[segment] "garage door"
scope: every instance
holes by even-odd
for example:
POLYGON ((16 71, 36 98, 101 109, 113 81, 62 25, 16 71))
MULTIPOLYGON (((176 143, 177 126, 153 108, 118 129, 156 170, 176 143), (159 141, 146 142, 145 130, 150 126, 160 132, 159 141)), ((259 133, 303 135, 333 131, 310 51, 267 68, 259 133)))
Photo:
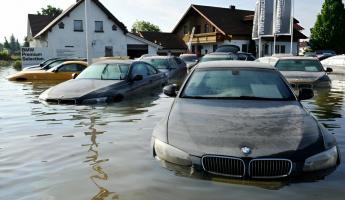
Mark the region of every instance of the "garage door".
POLYGON ((127 47, 127 54, 130 58, 134 59, 132 58, 138 58, 145 54, 148 54, 148 45, 132 44, 128 44, 127 47))

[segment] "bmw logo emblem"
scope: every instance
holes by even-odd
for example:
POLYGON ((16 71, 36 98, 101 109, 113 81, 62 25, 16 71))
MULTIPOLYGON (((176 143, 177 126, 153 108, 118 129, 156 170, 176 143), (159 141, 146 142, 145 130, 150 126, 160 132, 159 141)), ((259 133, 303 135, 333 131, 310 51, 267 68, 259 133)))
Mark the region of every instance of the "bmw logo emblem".
POLYGON ((250 155, 252 152, 252 150, 248 147, 242 147, 241 150, 246 156, 250 155))

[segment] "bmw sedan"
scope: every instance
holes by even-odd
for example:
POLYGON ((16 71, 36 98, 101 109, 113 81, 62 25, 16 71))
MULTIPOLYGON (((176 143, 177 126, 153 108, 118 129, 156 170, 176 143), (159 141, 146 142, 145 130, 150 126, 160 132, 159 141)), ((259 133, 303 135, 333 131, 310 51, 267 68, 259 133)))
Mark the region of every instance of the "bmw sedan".
POLYGON ((334 169, 340 162, 339 150, 335 139, 310 113, 305 110, 300 101, 313 97, 313 90, 306 88, 301 89, 298 98, 294 95, 281 73, 271 66, 254 62, 222 61, 201 63, 196 67, 178 92, 175 84, 164 87, 164 93, 171 97, 176 97, 167 115, 157 126, 153 131, 152 144, 153 156, 159 159, 176 165, 189 167, 210 174, 238 178, 269 179, 289 177, 304 173, 334 169))
POLYGON ((328 75, 328 73, 334 71, 330 68, 324 69, 321 63, 316 58, 298 57, 282 57, 276 62, 275 66, 284 76, 295 90, 303 87, 312 88, 327 88, 331 87, 331 80, 328 75))
POLYGON ((68 104, 90 104, 110 102, 117 102, 127 98, 148 92, 152 92, 154 89, 158 89, 167 84, 167 78, 164 73, 159 72, 156 68, 149 64, 141 61, 119 60, 106 60, 91 65, 78 76, 74 79, 60 84, 47 90, 41 94, 39 98, 49 103, 68 104))

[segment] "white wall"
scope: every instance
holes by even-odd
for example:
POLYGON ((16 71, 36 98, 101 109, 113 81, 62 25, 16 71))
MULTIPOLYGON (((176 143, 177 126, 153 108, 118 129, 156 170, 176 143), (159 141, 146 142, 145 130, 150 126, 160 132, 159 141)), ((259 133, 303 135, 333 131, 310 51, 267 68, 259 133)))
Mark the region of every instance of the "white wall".
MULTIPOLYGON (((112 46, 114 56, 127 56, 127 51, 126 36, 119 26, 116 31, 112 30, 114 23, 112 20, 108 19, 108 17, 97 5, 90 1, 91 2, 89 16, 88 18, 89 22, 89 29, 91 32, 89 35, 89 41, 92 47, 90 52, 92 58, 103 57, 105 56, 105 46, 112 46), (103 21, 103 26, 104 32, 100 33, 95 32, 95 21, 103 21)), ((86 29, 84 9, 85 9, 85 2, 84 2, 80 5, 67 16, 60 21, 64 23, 64 29, 59 29, 58 24, 54 26, 50 32, 48 32, 48 48, 55 49, 63 49, 68 48, 80 50, 80 57, 86 57, 86 29), (83 20, 83 32, 74 32, 74 20, 83 20)))

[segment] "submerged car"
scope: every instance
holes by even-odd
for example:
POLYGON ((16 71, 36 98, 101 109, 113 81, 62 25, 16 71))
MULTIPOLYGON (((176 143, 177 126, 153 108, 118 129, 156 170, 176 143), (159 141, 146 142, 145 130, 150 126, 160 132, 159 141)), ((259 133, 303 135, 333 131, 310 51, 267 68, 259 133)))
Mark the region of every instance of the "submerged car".
POLYGON ((211 53, 207 54, 201 58, 200 62, 199 63, 207 62, 211 61, 215 61, 230 60, 238 60, 238 55, 237 55, 233 53, 213 52, 215 53, 211 53))
POLYGON ((158 89, 167 84, 167 77, 153 66, 147 63, 141 61, 123 60, 106 60, 95 63, 90 66, 74 79, 60 84, 49 89, 42 93, 38 99, 46 101, 49 103, 68 104, 90 104, 110 102, 117 102, 129 97, 143 93, 146 91, 150 92, 156 89, 158 89))
POLYGON ((149 63, 154 66, 160 71, 166 74, 166 75, 169 79, 170 82, 173 83, 181 84, 184 80, 187 74, 187 66, 185 62, 179 58, 174 56, 154 56, 150 57, 146 57, 140 60, 149 63))
POLYGON ((304 173, 334 169, 340 162, 339 150, 335 139, 310 113, 305 110, 300 101, 313 97, 313 90, 306 88, 301 89, 298 98, 293 93, 281 73, 270 65, 243 61, 219 61, 201 63, 196 67, 178 92, 175 84, 164 87, 164 93, 171 97, 176 97, 167 115, 157 126, 153 131, 151 147, 153 151, 153 156, 160 160, 180 166, 191 167, 195 170, 201 171, 207 174, 239 178, 268 179, 288 177, 304 173))
POLYGON ((7 78, 8 80, 13 81, 53 81, 55 80, 62 81, 71 79, 73 74, 78 74, 84 70, 87 66, 87 63, 82 61, 66 61, 46 71, 45 70, 29 71, 22 71, 8 77, 7 78))
POLYGON ((331 87, 331 80, 327 73, 334 71, 330 68, 324 69, 320 62, 316 58, 300 57, 282 57, 276 62, 275 66, 285 77, 294 89, 305 87, 310 88, 327 87, 331 87))
POLYGON ((52 58, 54 59, 50 59, 45 62, 40 64, 41 65, 36 66, 32 66, 24 68, 23 71, 33 71, 44 70, 46 71, 55 67, 63 63, 63 62, 70 61, 82 61, 86 62, 87 60, 84 58, 52 58))
POLYGON ((345 55, 340 55, 338 56, 334 56, 321 61, 322 64, 324 68, 332 68, 334 73, 338 73, 345 74, 345 55))
POLYGON ((44 61, 37 65, 34 65, 23 68, 24 71, 29 70, 34 70, 38 69, 38 70, 45 66, 46 65, 54 61, 60 59, 58 58, 50 58, 52 59, 48 59, 44 61))
POLYGON ((188 70, 190 70, 199 62, 199 58, 197 54, 181 54, 180 57, 187 65, 188 70))

